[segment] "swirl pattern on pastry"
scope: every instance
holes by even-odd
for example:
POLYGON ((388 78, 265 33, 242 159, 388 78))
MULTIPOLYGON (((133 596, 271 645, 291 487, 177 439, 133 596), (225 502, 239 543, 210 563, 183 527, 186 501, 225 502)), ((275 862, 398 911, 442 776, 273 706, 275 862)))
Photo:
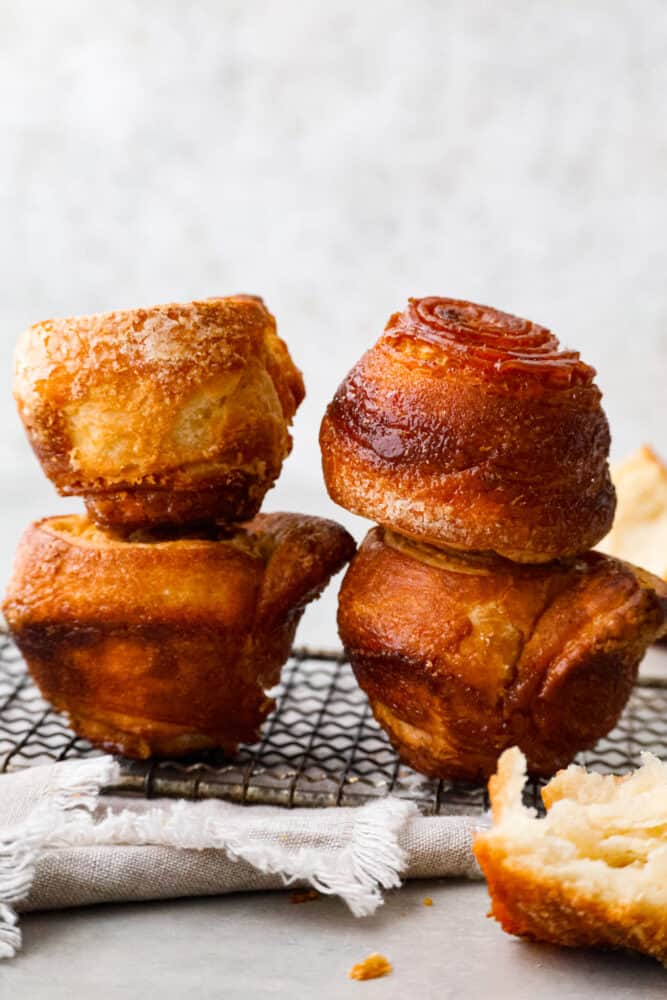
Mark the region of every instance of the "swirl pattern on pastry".
POLYGON ((546 329, 489 308, 449 299, 413 299, 404 313, 393 315, 382 338, 358 362, 338 389, 323 419, 320 435, 324 476, 331 498, 345 508, 427 544, 471 552, 495 553, 517 562, 544 562, 585 551, 603 537, 613 521, 615 496, 608 469, 609 429, 592 369, 574 352, 559 350, 556 338, 546 329))
POLYGON ((416 338, 446 351, 449 362, 466 367, 492 368, 503 375, 537 379, 556 388, 591 384, 596 374, 594 369, 581 360, 578 351, 562 350, 556 336, 545 327, 493 308, 461 300, 438 297, 428 297, 420 299, 410 299, 405 312, 392 315, 386 331, 398 337, 405 335, 416 338))

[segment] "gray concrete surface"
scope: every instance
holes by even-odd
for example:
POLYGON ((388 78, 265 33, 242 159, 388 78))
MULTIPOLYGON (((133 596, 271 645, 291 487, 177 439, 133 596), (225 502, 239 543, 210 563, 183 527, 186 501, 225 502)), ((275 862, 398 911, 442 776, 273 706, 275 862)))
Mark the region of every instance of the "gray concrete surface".
POLYGON ((667 973, 652 960, 610 953, 578 952, 525 943, 506 936, 485 914, 489 903, 484 885, 454 881, 416 882, 391 895, 377 916, 359 922, 335 899, 293 906, 285 892, 136 906, 101 907, 93 910, 29 916, 25 920, 26 953, 9 966, 0 966, 0 995, 23 1000, 71 1000, 75 998, 142 1000, 155 995, 162 1000, 244 1000, 276 996, 284 1000, 343 1000, 359 997, 387 1000, 573 1000, 584 997, 612 1000, 654 1000, 665 995, 667 973), (360 983, 346 978, 351 966, 375 950, 387 956, 395 968, 390 977, 360 983), (434 900, 432 908, 422 905, 426 894, 434 900))
MULTIPOLYGON (((5 580, 18 534, 29 519, 78 506, 56 498, 28 451, 9 396, 11 352, 18 330, 38 318, 244 290, 263 293, 307 378, 308 396, 294 427, 295 449, 266 506, 339 516, 360 537, 366 526, 330 505, 322 489, 316 438, 321 411, 341 377, 408 295, 441 293, 488 302, 548 324, 598 368, 618 457, 647 439, 667 452, 667 252, 667 116, 667 6, 659 0, 587 0, 563 5, 544 0, 336 0, 321 5, 305 0, 120 0, 108 5, 81 0, 26 0, 0 4, 0 466, 2 470, 0 577, 5 580)), ((438 904, 429 912, 417 903, 426 887, 406 888, 372 922, 356 923, 334 902, 292 908, 280 897, 237 898, 26 917, 26 953, 12 966, 0 967, 0 995, 16 998, 165 997, 353 996, 656 997, 667 981, 657 965, 611 956, 573 955, 514 943, 485 920, 483 887, 450 885, 431 890, 438 904), (344 981, 350 962, 373 948, 385 949, 396 964, 395 977, 366 985, 344 981)), ((327 645, 336 642, 334 588, 305 615, 300 640, 327 645)))

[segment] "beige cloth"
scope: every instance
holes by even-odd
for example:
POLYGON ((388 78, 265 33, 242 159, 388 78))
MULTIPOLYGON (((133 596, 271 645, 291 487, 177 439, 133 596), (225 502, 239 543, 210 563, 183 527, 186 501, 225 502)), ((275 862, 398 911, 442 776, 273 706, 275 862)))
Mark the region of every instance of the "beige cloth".
POLYGON ((480 817, 422 817, 412 803, 389 797, 359 808, 287 810, 275 807, 241 806, 219 801, 194 802, 97 796, 101 787, 113 783, 116 765, 111 758, 96 758, 31 769, 0 777, 0 957, 11 957, 20 946, 17 911, 78 906, 95 903, 164 898, 310 885, 325 893, 339 894, 359 917, 373 912, 382 901, 382 890, 400 886, 401 877, 480 876, 471 849, 473 830, 484 824, 480 817))

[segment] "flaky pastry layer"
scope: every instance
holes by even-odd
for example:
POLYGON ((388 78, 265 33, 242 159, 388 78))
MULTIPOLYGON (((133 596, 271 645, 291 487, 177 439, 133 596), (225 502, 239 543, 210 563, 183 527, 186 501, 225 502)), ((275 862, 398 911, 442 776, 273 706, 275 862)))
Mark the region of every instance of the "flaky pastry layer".
POLYGON ((611 471, 618 496, 618 506, 614 524, 610 532, 600 544, 599 548, 612 555, 633 561, 667 580, 667 466, 651 447, 644 445, 611 471))
POLYGON ((402 758, 419 771, 435 777, 477 780, 491 775, 502 750, 518 743, 535 773, 549 776, 612 729, 625 705, 646 647, 665 630, 667 619, 667 585, 650 574, 594 551, 568 561, 534 566, 514 565, 504 560, 481 562, 413 543, 378 527, 369 532, 347 571, 340 591, 338 619, 340 634, 358 681, 370 699, 372 710, 402 758))
POLYGON ((603 537, 613 521, 615 498, 608 470, 609 430, 592 370, 574 352, 561 350, 554 335, 546 329, 494 309, 452 299, 432 298, 411 300, 404 312, 391 317, 383 336, 359 361, 338 389, 323 419, 320 436, 324 476, 331 499, 349 510, 429 545, 500 555, 517 562, 544 562, 586 551, 603 537))
POLYGON ((667 765, 646 753, 641 769, 623 777, 597 774, 572 766, 556 775, 542 792, 548 812, 542 820, 522 804, 522 791, 525 780, 525 759, 516 747, 505 751, 489 784, 493 813, 493 828, 478 834, 473 848, 486 877, 492 904, 491 913, 509 933, 571 947, 596 947, 631 949, 653 956, 667 966, 667 765))
POLYGON ((240 742, 252 741, 274 702, 265 692, 277 683, 305 605, 316 597, 354 552, 354 542, 344 529, 332 521, 297 514, 263 514, 229 536, 214 532, 169 540, 154 532, 137 533, 129 540, 115 537, 81 516, 47 518, 29 527, 19 546, 4 606, 5 618, 41 692, 58 709, 68 713, 74 730, 96 744, 129 756, 178 755, 206 747, 220 747, 231 753, 240 742))
POLYGON ((100 525, 137 527, 160 523, 185 524, 215 520, 235 523, 255 515, 292 445, 288 427, 304 393, 303 382, 262 300, 251 296, 234 296, 48 321, 31 326, 19 339, 16 355, 14 393, 27 434, 45 472, 61 494, 84 496, 90 514, 100 525))

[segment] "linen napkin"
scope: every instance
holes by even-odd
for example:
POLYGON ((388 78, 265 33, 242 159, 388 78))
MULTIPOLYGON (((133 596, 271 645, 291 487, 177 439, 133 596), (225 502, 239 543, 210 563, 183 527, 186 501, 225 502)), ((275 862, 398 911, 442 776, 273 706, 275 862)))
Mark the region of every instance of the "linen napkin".
POLYGON ((399 887, 402 877, 481 876, 471 849, 474 830, 485 824, 482 817, 422 817, 413 803, 390 796, 357 808, 305 809, 237 805, 216 800, 193 801, 103 796, 99 793, 117 779, 117 763, 109 756, 27 769, 0 777, 0 958, 12 957, 21 946, 18 912, 118 901, 130 901, 309 885, 322 893, 339 895, 357 917, 373 913, 382 902, 382 890, 399 887))

